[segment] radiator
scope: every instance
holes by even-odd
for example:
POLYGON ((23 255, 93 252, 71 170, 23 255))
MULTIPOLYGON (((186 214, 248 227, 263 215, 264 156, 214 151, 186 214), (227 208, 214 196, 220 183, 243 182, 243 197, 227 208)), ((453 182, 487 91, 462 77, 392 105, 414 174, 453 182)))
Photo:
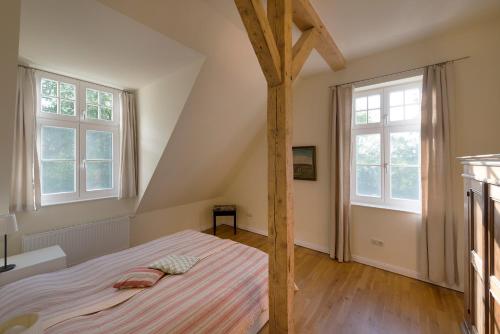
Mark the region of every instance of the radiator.
POLYGON ((129 247, 129 232, 130 224, 129 217, 121 217, 58 229, 40 233, 24 235, 22 237, 22 246, 23 252, 31 251, 51 246, 58 245, 63 249, 67 256, 67 263, 69 266, 77 264, 93 258, 119 251, 129 247))

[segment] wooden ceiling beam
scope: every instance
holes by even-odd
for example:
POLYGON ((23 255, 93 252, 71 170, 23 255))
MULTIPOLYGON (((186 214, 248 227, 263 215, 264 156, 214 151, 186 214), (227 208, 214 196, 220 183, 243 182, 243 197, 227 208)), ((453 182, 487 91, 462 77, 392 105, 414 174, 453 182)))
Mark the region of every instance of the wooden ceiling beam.
POLYGON ((292 81, 296 78, 300 72, 305 62, 309 56, 312 49, 316 47, 319 35, 316 28, 311 28, 305 31, 304 31, 299 39, 293 47, 293 54, 292 77, 292 81))
POLYGON ((296 26, 303 32, 315 27, 318 31, 319 35, 319 40, 315 47, 316 49, 328 64, 332 70, 336 71, 345 68, 345 60, 340 50, 337 46, 329 32, 328 32, 319 16, 311 4, 309 0, 293 0, 293 20, 296 26))
POLYGON ((274 86, 281 83, 281 62, 280 55, 263 6, 260 0, 234 0, 246 29, 248 35, 264 74, 269 85, 274 86))

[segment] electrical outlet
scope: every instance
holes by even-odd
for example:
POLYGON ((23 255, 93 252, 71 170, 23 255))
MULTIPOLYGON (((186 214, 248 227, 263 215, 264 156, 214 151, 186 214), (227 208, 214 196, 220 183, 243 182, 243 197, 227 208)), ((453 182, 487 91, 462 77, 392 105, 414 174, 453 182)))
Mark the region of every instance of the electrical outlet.
POLYGON ((371 243, 375 245, 380 247, 384 246, 384 242, 382 240, 371 238, 371 243))

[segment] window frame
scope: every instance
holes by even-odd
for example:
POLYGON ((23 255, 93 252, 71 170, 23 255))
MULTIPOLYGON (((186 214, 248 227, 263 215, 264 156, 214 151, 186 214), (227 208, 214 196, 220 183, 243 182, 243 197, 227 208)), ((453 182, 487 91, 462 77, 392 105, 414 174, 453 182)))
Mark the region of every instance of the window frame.
POLYGON ((393 198, 391 192, 391 180, 390 145, 390 134, 396 132, 408 132, 417 131, 421 133, 420 128, 421 130, 420 124, 405 124, 401 124, 398 122, 399 124, 387 127, 384 137, 385 154, 384 157, 386 166, 385 167, 385 172, 387 180, 384 185, 386 197, 384 202, 390 207, 400 209, 404 211, 419 212, 421 211, 421 165, 420 142, 419 144, 418 161, 419 193, 419 200, 403 199, 393 198))
POLYGON ((80 184, 78 179, 79 169, 79 158, 80 152, 78 124, 74 122, 69 122, 65 120, 60 120, 52 119, 52 116, 39 121, 37 119, 37 150, 39 153, 38 160, 39 158, 40 187, 40 191, 42 191, 42 178, 43 172, 42 155, 41 130, 44 126, 50 127, 71 128, 75 129, 75 171, 74 175, 75 191, 73 192, 46 194, 41 194, 42 206, 74 201, 78 201, 78 196, 80 189, 80 184))
MULTIPOLYGON (((384 98, 383 89, 379 88, 375 88, 373 89, 369 89, 358 92, 356 95, 353 95, 352 122, 352 127, 351 125, 352 130, 359 129, 379 128, 384 119, 384 98), (368 97, 372 95, 377 95, 375 94, 380 94, 380 118, 379 122, 372 123, 368 123, 368 114, 367 117, 367 124, 356 124, 356 117, 355 102, 356 98, 364 97, 368 97)), ((370 110, 368 106, 368 98, 367 100, 367 114, 369 110, 370 110)), ((373 110, 375 109, 370 109, 373 110)))
POLYGON ((391 193, 390 135, 394 132, 415 131, 421 132, 420 116, 411 120, 390 121, 390 112, 389 97, 391 92, 417 87, 422 93, 422 75, 411 77, 408 79, 415 79, 408 82, 391 84, 391 81, 386 82, 384 86, 371 89, 363 89, 357 92, 353 92, 352 108, 351 135, 351 178, 350 182, 351 188, 351 203, 355 205, 372 206, 403 211, 421 213, 421 153, 418 154, 419 160, 418 164, 419 170, 419 200, 402 199, 392 198, 391 193), (379 132, 381 141, 380 149, 381 159, 381 197, 362 196, 357 194, 357 164, 356 137, 359 135, 370 134, 379 132), (375 94, 381 94, 381 109, 380 122, 363 124, 356 124, 355 114, 356 112, 355 106, 356 98, 372 95, 375 94))
POLYGON ((106 198, 114 198, 118 197, 118 190, 121 132, 120 129, 120 123, 121 107, 119 103, 119 96, 120 90, 91 83, 69 77, 41 71, 37 71, 36 76, 36 122, 37 126, 36 143, 39 154, 40 174, 40 183, 42 182, 41 177, 42 168, 41 135, 41 128, 45 126, 50 126, 72 128, 76 130, 75 147, 75 192, 68 193, 48 194, 41 194, 41 201, 43 206, 106 198), (111 132, 113 135, 113 142, 112 146, 113 154, 113 167, 112 188, 100 190, 86 190, 86 131, 90 130, 111 132), (76 85, 75 98, 75 115, 73 116, 43 112, 41 109, 41 81, 43 78, 76 85), (96 119, 88 119, 86 116, 86 97, 85 92, 87 88, 94 89, 113 94, 113 115, 111 121, 96 119))
MULTIPOLYGON (((418 80, 418 81, 400 84, 389 86, 384 89, 384 99, 385 103, 384 108, 387 112, 386 118, 387 122, 390 126, 407 125, 412 124, 420 124, 421 114, 419 114, 419 117, 413 120, 408 120, 390 121, 390 104, 389 99, 392 92, 400 90, 404 90, 413 88, 418 87, 420 88, 420 92, 422 92, 422 80, 418 80)), ((420 98, 420 107, 421 105, 421 96, 420 98)))
POLYGON ((81 166, 80 171, 80 199, 90 199, 114 197, 118 197, 118 186, 119 160, 119 129, 115 127, 111 128, 108 126, 89 124, 84 123, 80 125, 80 162, 81 166), (112 132, 113 136, 112 150, 113 150, 112 156, 113 168, 113 176, 112 181, 113 187, 109 189, 93 190, 86 190, 86 161, 87 163, 86 154, 86 131, 95 131, 112 132))
MULTIPOLYGON (((79 85, 79 83, 77 79, 57 75, 52 73, 41 72, 37 72, 35 76, 36 80, 36 118, 51 119, 59 121, 66 121, 73 122, 77 121, 78 117, 79 85), (60 82, 61 81, 75 85, 75 115, 73 116, 60 114, 56 114, 44 112, 41 111, 41 105, 40 101, 42 96, 41 81, 44 78, 60 82)), ((59 101, 59 105, 58 108, 60 108, 60 92, 58 97, 59 101)))
POLYGON ((120 122, 119 91, 115 89, 110 88, 87 82, 81 82, 80 84, 79 91, 80 121, 84 123, 99 125, 105 124, 111 126, 119 126, 120 122), (86 106, 86 89, 90 89, 113 94, 113 113, 112 120, 110 121, 98 119, 92 119, 87 117, 86 106))
POLYGON ((352 163, 351 170, 352 171, 351 176, 351 201, 357 203, 365 203, 375 205, 382 205, 385 194, 385 189, 384 184, 385 180, 384 165, 384 154, 383 149, 384 135, 382 129, 375 127, 367 127, 363 128, 358 128, 356 132, 351 133, 352 141, 352 150, 353 154, 351 159, 352 163), (370 134, 380 134, 380 165, 369 165, 372 166, 379 166, 381 173, 380 183, 381 187, 380 188, 381 194, 380 198, 373 196, 363 196, 357 194, 357 171, 358 163, 357 165, 356 142, 356 137, 359 135, 367 135, 370 134))

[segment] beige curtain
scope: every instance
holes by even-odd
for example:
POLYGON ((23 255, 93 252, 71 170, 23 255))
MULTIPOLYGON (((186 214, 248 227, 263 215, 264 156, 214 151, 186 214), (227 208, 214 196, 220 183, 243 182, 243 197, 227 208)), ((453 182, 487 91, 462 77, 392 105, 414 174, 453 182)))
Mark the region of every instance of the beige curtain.
POLYGON ((352 96, 353 90, 352 86, 338 86, 332 89, 332 103, 330 139, 331 150, 330 187, 331 204, 330 221, 330 257, 336 259, 340 262, 350 261, 350 221, 351 217, 350 190, 351 130, 352 96))
POLYGON ((34 70, 22 67, 18 67, 17 88, 17 95, 15 115, 14 134, 14 143, 12 159, 11 189, 10 200, 10 212, 29 211, 37 210, 41 206, 40 201, 41 197, 40 192, 39 167, 36 140, 36 83, 34 70))
POLYGON ((138 158, 137 135, 137 120, 135 100, 134 94, 129 92, 123 92, 120 94, 121 110, 121 151, 120 170, 119 193, 119 198, 132 198, 137 196, 138 192, 138 158))
POLYGON ((458 271, 456 251, 456 235, 452 204, 452 164, 450 126, 450 117, 452 98, 452 63, 428 66, 424 72, 422 97, 421 140, 422 213, 421 248, 420 271, 424 278, 434 282, 445 282, 451 285, 458 284, 458 271))

